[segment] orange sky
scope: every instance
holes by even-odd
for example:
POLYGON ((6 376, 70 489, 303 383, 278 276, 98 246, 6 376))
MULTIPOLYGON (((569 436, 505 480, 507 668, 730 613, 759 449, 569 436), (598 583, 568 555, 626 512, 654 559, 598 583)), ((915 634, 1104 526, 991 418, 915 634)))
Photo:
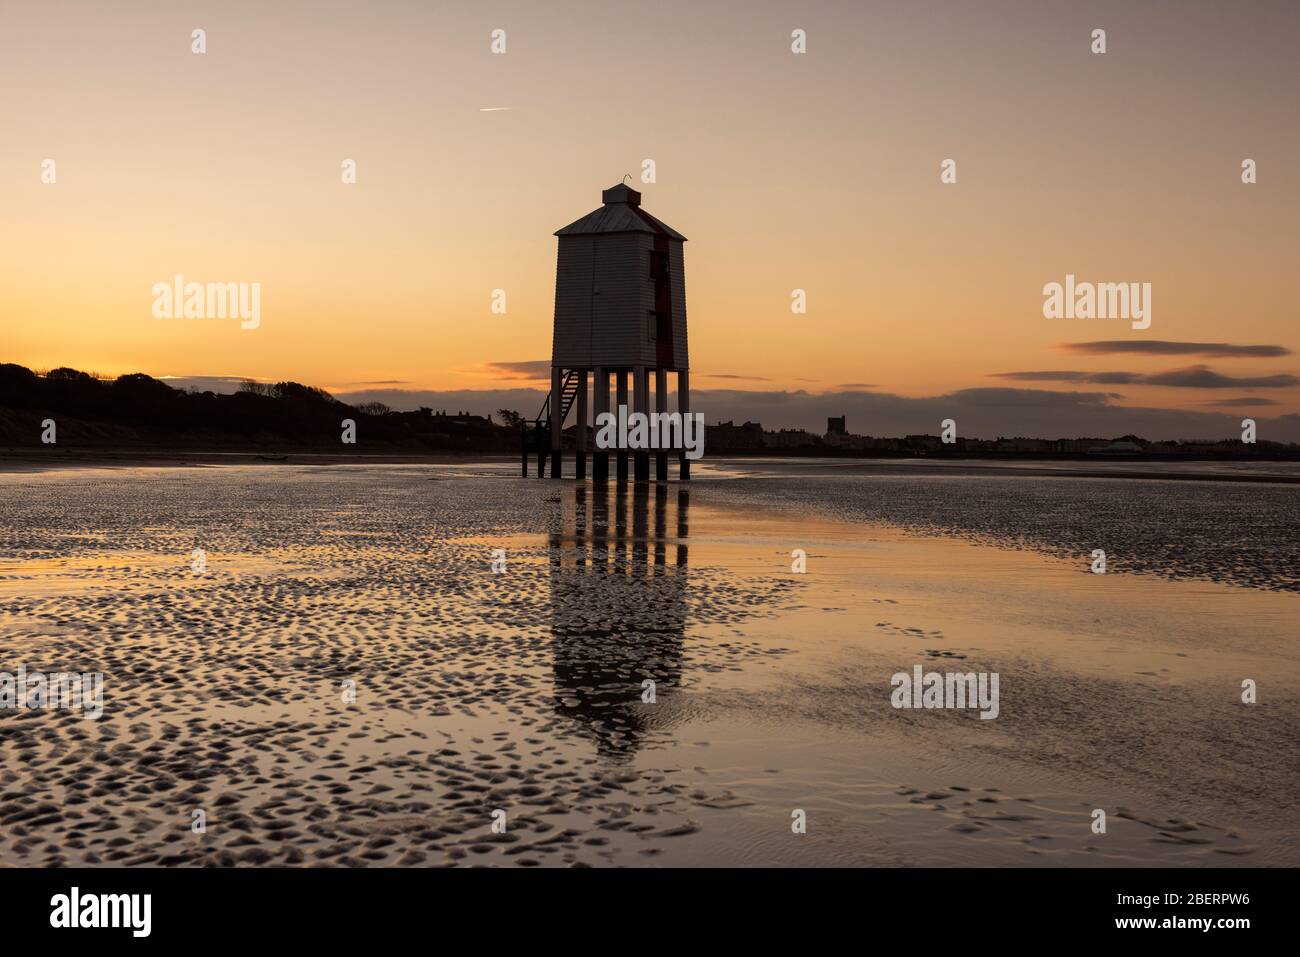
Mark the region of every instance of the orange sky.
MULTIPOLYGON (((557 229, 599 205, 599 192, 653 157, 658 182, 640 184, 646 209, 685 234, 691 355, 698 387, 831 390, 848 384, 911 397, 992 385, 1060 389, 1063 382, 993 377, 1035 371, 1161 373, 1199 364, 1234 380, 1298 374, 1297 356, 1086 355, 1061 348, 1069 341, 1136 339, 1279 346, 1300 352, 1293 285, 1298 256, 1300 12, 1294 4, 1168 4, 932 3, 559 3, 244 3, 94 4, 8 0, 0 10, 0 209, 0 361, 160 376, 228 375, 304 381, 342 393, 380 382, 413 389, 488 389, 508 384, 488 363, 548 359, 557 229), (1151 282, 1153 326, 1142 333, 1119 321, 1043 319, 1041 288, 1071 272, 1082 280, 1151 282), (189 280, 261 283, 261 327, 244 332, 234 320, 154 320, 150 288, 179 272, 189 280), (1241 185, 1240 161, 1258 161, 1259 184, 1241 185), (808 314, 790 314, 790 291, 807 289, 808 314), (1089 52, 1092 28, 1107 29, 1108 53, 1089 52), (790 30, 808 31, 808 53, 790 53, 790 30), (344 158, 358 161, 358 185, 339 182, 344 158), (939 183, 940 161, 957 160, 957 184, 939 183), (507 315, 489 312, 492 289, 507 290, 507 315), (489 52, 492 29, 507 30, 507 54, 489 52), (190 52, 193 28, 207 30, 208 53, 190 52), (57 161, 57 184, 41 184, 41 162, 57 161)), ((1188 387, 1131 382, 1063 387, 1115 392, 1123 404, 1188 409, 1250 396, 1275 400, 1268 414, 1300 412, 1300 387, 1188 387)))

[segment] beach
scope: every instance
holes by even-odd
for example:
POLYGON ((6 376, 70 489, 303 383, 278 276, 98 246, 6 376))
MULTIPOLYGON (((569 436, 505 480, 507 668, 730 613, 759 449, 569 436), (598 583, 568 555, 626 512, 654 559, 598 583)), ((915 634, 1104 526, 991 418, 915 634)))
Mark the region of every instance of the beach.
POLYGON ((624 485, 519 478, 517 461, 368 464, 88 465, 0 474, 0 669, 103 673, 103 716, 48 709, 0 709, 0 865, 284 866, 1297 866, 1296 740, 1300 738, 1300 536, 1295 482, 1108 476, 1121 463, 1008 468, 708 459, 692 482, 624 485), (895 708, 891 680, 916 669, 999 675, 1000 704, 991 720, 970 708, 895 708), (1106 574, 1093 573, 1094 550, 1106 551, 1106 574), (1244 680, 1258 686, 1255 703, 1242 702, 1244 680))

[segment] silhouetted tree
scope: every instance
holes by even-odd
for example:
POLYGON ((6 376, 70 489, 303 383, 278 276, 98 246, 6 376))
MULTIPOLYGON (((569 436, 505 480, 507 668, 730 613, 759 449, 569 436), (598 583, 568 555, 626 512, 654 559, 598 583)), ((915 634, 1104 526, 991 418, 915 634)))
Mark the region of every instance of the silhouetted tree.
POLYGON ((277 398, 283 400, 302 400, 313 403, 328 403, 333 404, 337 401, 329 393, 322 389, 290 381, 283 381, 275 384, 272 394, 277 398))
POLYGON ((274 395, 274 386, 269 384, 259 383, 250 379, 245 379, 240 385, 237 392, 243 394, 262 396, 270 397, 274 395))
POLYGON ((46 372, 43 378, 49 400, 56 408, 73 409, 91 406, 103 397, 104 385, 100 380, 90 374, 66 367, 61 367, 46 372))
POLYGON ((20 406, 31 404, 38 394, 40 383, 39 377, 32 371, 20 365, 9 363, 0 364, 0 404, 20 406))

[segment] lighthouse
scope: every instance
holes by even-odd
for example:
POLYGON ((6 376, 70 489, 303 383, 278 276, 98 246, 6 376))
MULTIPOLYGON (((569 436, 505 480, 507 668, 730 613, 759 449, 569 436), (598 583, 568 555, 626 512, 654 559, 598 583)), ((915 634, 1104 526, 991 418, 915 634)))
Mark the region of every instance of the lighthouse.
MULTIPOLYGON (((618 480, 628 479, 629 452, 589 449, 588 422, 595 415, 625 406, 632 412, 668 412, 669 374, 676 375, 677 410, 684 418, 689 409, 689 366, 683 250, 684 236, 641 208, 641 194, 623 183, 602 191, 602 206, 556 232, 558 242, 550 393, 539 417, 525 430, 524 473, 530 444, 538 454, 539 475, 549 457, 552 477, 562 477, 563 429, 572 412, 575 425, 575 476, 584 479, 590 452, 593 480, 606 481, 610 454, 614 454, 618 480), (589 386, 594 388, 594 406, 589 400, 589 386), (611 378, 615 397, 611 407, 611 378)), ((655 458, 657 480, 668 479, 668 451, 631 453, 635 481, 648 481, 650 456, 655 458)), ((689 459, 677 452, 681 479, 689 479, 689 459)))

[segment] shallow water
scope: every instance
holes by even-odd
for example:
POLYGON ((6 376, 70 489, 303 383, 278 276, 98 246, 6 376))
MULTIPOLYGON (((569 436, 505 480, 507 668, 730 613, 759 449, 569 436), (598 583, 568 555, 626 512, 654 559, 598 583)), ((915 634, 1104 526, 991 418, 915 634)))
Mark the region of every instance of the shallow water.
MULTIPOLYGON (((1035 474, 1059 467, 1063 463, 1024 463, 973 474, 967 464, 895 463, 778 462, 732 464, 721 476, 744 475, 744 481, 723 482, 719 489, 742 501, 856 522, 884 522, 918 532, 960 537, 1008 548, 1029 548, 1090 563, 1093 549, 1105 550, 1109 571, 1144 573, 1179 579, 1201 579, 1268 589, 1300 591, 1300 485, 1286 484, 1164 480, 1154 481, 1107 478, 1117 463, 1067 463, 1086 474, 1040 478, 1035 474)), ((1242 472, 1248 463, 1212 463, 1207 469, 1196 462, 1197 469, 1208 474, 1242 472)), ((1285 473, 1291 463, 1265 463, 1258 474, 1285 473)), ((1136 463, 1149 472, 1168 473, 1173 465, 1136 463)))
POLYGON ((0 710, 0 864, 846 864, 1295 865, 1300 597, 1294 594, 1293 487, 995 477, 780 476, 729 482, 724 468, 693 484, 618 489, 514 478, 505 465, 84 469, 0 477, 0 668, 104 672, 104 718, 47 710, 0 710), (916 666, 1000 673, 1000 716, 983 722, 971 711, 893 709, 890 676, 916 666), (1089 574, 1090 548, 1107 547, 1112 573, 1089 574), (1259 704, 1240 703, 1242 679, 1259 681, 1259 704), (806 551, 807 573, 791 573, 792 550, 806 551), (193 548, 205 549, 206 572, 191 570, 193 548), (1091 830, 1096 808, 1107 811, 1106 834, 1091 830), (492 573, 493 549, 504 549, 505 571, 492 573), (805 813, 807 833, 791 832, 794 812, 805 813), (493 811, 505 811, 506 832, 493 833, 493 811))

